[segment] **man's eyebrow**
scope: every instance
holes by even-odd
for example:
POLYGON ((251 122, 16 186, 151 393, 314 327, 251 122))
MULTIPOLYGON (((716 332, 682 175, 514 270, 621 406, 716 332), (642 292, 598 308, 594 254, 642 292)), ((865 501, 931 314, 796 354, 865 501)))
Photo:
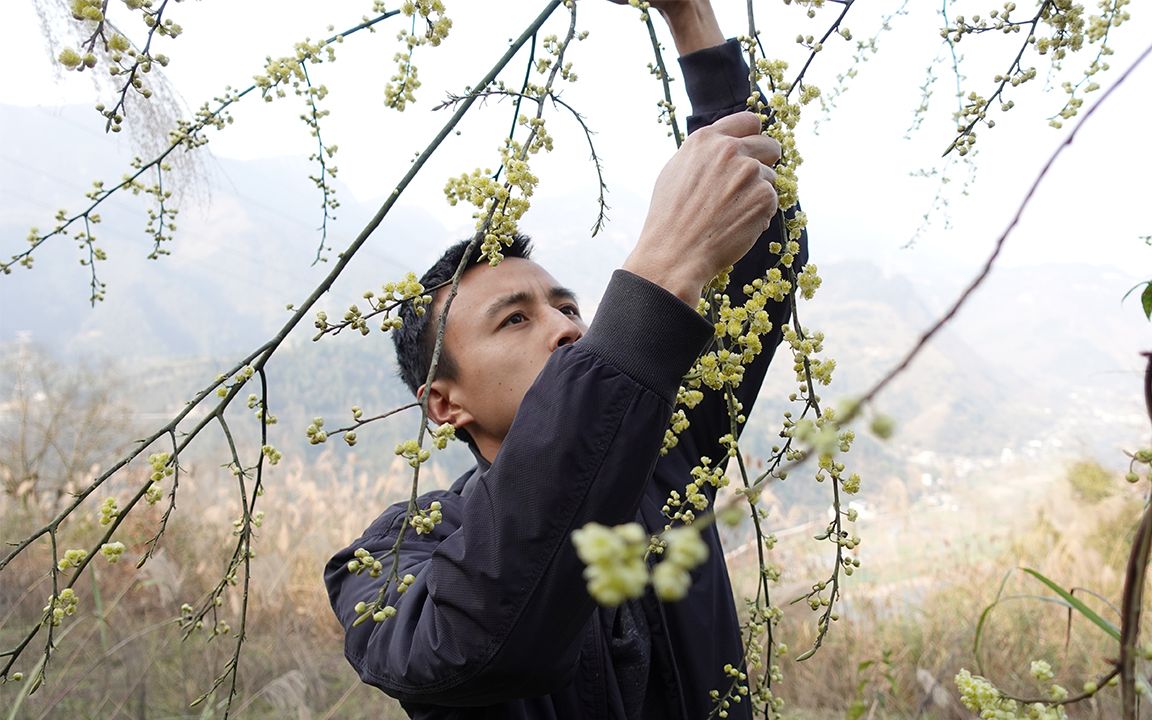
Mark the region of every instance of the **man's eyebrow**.
MULTIPOLYGON (((485 317, 491 319, 500 314, 507 308, 532 300, 532 293, 525 291, 518 291, 500 297, 493 301, 487 308, 485 312, 485 317)), ((548 290, 549 302, 566 301, 577 302, 577 297, 573 290, 563 287, 557 286, 548 290)))
POLYGON ((524 302, 530 299, 531 295, 525 291, 518 291, 500 297, 493 301, 488 307, 485 312, 485 317, 491 319, 498 315, 507 308, 524 302))
POLYGON ((566 300, 575 303, 579 303, 575 292, 567 288, 558 286, 552 288, 549 292, 549 297, 550 301, 555 302, 561 300, 566 300))

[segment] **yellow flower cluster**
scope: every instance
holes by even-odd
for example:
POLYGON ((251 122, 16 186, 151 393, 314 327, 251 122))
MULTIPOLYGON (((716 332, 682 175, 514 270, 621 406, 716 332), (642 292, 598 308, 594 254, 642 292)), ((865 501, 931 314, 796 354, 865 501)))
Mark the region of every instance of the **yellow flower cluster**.
MULTIPOLYGON (((677 409, 673 414, 670 420, 669 428, 665 430, 665 435, 660 455, 667 455, 668 451, 677 446, 679 442, 679 435, 690 426, 690 422, 683 410, 677 409)), ((702 398, 702 393, 697 392, 702 398)), ((692 405, 687 407, 694 407, 695 403, 692 405)))
POLYGON ((117 563, 127 547, 122 542, 116 541, 117 542, 105 543, 101 546, 101 553, 110 564, 117 563))
POLYGON ((104 21, 104 15, 102 9, 103 4, 101 0, 73 0, 70 9, 74 19, 96 23, 104 21))
MULTIPOLYGON (((358 331, 363 335, 367 335, 370 331, 366 321, 360 309, 356 304, 352 304, 346 312, 343 318, 343 324, 353 329, 358 331)), ((385 330, 389 328, 384 327, 385 330)))
POLYGON ((791 5, 794 1, 797 6, 806 8, 806 13, 808 18, 814 18, 816 14, 816 10, 823 7, 825 3, 825 0, 784 0, 784 5, 791 5))
POLYGON ((396 445, 395 454, 404 457, 408 462, 411 467, 416 468, 430 458, 430 451, 420 447, 417 440, 407 440, 396 445))
POLYGON ((151 471, 150 476, 151 482, 146 491, 145 499, 151 506, 162 500, 163 492, 163 480, 175 474, 175 464, 172 460, 171 454, 167 452, 150 454, 148 459, 151 471))
POLYGON ((616 606, 630 598, 639 598, 642 594, 650 576, 644 557, 649 544, 649 536, 639 524, 633 523, 610 528, 596 523, 590 523, 572 533, 572 540, 579 558, 585 565, 584 575, 589 593, 601 606, 616 606))
POLYGON ((683 599, 691 585, 690 571, 706 560, 709 554, 708 548, 695 528, 679 527, 666 531, 663 535, 664 552, 662 561, 653 568, 651 581, 655 594, 662 600, 667 602, 683 599))
MULTIPOLYGON (((724 473, 723 465, 711 468, 711 459, 706 456, 702 456, 698 465, 689 472, 695 481, 687 487, 700 487, 706 484, 711 485, 715 488, 722 488, 728 486, 728 480, 724 473)), ((700 505, 700 498, 694 498, 694 493, 689 492, 689 501, 699 509, 703 509, 700 505)))
POLYGON ((395 607, 388 605, 381 607, 376 603, 366 603, 362 601, 355 605, 354 610, 359 614, 358 618, 354 621, 353 626, 358 625, 370 617, 375 622, 380 623, 396 615, 396 611, 395 607))
POLYGON ((78 598, 72 588, 66 588, 60 591, 58 595, 50 596, 48 605, 43 610, 47 615, 46 621, 55 627, 60 625, 65 617, 74 615, 78 605, 78 598))
POLYGON ((1140 480, 1139 470, 1138 465, 1150 466, 1145 471, 1145 477, 1152 480, 1152 448, 1145 448, 1129 454, 1130 458, 1129 468, 1125 476, 1127 481, 1134 484, 1140 480))
MULTIPOLYGON (((802 398, 808 392, 807 379, 810 372, 813 381, 825 385, 830 384, 833 371, 835 370, 836 362, 833 358, 821 359, 816 355, 823 351, 824 333, 817 331, 802 335, 789 326, 783 326, 783 337, 791 349, 794 361, 794 369, 799 386, 799 394, 802 398)), ((792 394, 789 399, 796 400, 798 394, 792 394)))
MULTIPOLYGON (((102 0, 73 0, 69 7, 73 18, 81 22, 98 24, 103 22, 104 17, 102 0)), ((92 68, 97 64, 97 57, 91 52, 87 52, 83 55, 70 48, 65 48, 58 57, 60 63, 68 69, 75 69, 92 68)))
MULTIPOLYGON (((216 392, 217 396, 222 398, 226 397, 232 388, 241 386, 251 378, 255 372, 253 367, 245 365, 237 374, 233 379, 232 384, 224 383, 217 387, 216 392)), ((217 377, 217 381, 221 381, 225 380, 226 376, 222 374, 217 377)), ((251 396, 250 397, 250 408, 251 406, 251 396)))
MULTIPOLYGON (((962 703, 984 720, 1066 720, 1067 716, 1062 706, 1039 703, 1022 704, 1008 698, 989 681, 984 677, 972 674, 966 669, 961 669, 954 679, 961 696, 962 703)), ((1048 690, 1054 701, 1066 697, 1066 691, 1058 685, 1052 685, 1048 690)), ((1044 673, 1036 674, 1038 663, 1033 663, 1034 676, 1043 683, 1051 679, 1049 667, 1047 679, 1041 677, 1044 673)), ((1044 662, 1041 670, 1048 665, 1044 662)))
MULTIPOLYGON (((735 389, 742 380, 745 366, 756 358, 762 350, 761 336, 771 331, 773 326, 765 308, 769 301, 783 301, 792 288, 792 284, 783 278, 780 268, 771 268, 764 278, 759 278, 743 288, 748 300, 742 305, 733 308, 729 295, 717 292, 712 295, 712 301, 717 304, 714 325, 716 338, 730 342, 732 350, 722 342, 717 349, 700 356, 685 378, 686 391, 699 393, 701 384, 718 391, 727 386, 735 389)), ((702 299, 698 308, 702 314, 709 315, 712 307, 706 299, 702 299)), ((689 408, 699 402, 699 397, 694 397, 695 402, 689 408)), ((678 402, 686 399, 682 392, 678 402)))
POLYGON ((114 78, 124 77, 119 100, 111 109, 100 103, 96 108, 108 121, 108 129, 119 133, 123 119, 124 96, 130 89, 147 100, 154 93, 145 83, 145 76, 152 71, 154 64, 165 66, 169 63, 166 55, 151 52, 154 35, 174 38, 182 33, 182 27, 170 19, 162 19, 165 4, 153 11, 153 0, 125 0, 124 5, 131 11, 138 11, 142 22, 148 29, 142 50, 137 50, 126 36, 115 29, 127 27, 126 21, 118 20, 114 21, 106 15, 108 3, 98 0, 71 0, 70 11, 74 19, 86 25, 85 34, 91 36, 86 43, 88 50, 82 54, 71 48, 65 48, 58 56, 59 62, 67 69, 80 71, 96 67, 99 59, 93 50, 101 48, 110 61, 107 73, 114 78))
POLYGON ((86 68, 91 68, 95 66, 97 62, 96 56, 91 52, 81 55, 71 48, 66 48, 58 55, 58 61, 68 69, 77 69, 82 66, 86 68))
MULTIPOLYGON (((1090 61, 1078 82, 1064 81, 1060 84, 1068 96, 1063 107, 1049 119, 1049 125, 1062 128, 1062 121, 1075 117, 1084 103, 1079 93, 1096 91, 1101 86, 1092 77, 1110 67, 1101 59, 1113 53, 1108 41, 1110 29, 1122 25, 1131 17, 1125 8, 1131 0, 1098 0, 1099 14, 1086 14, 1084 4, 1071 0, 1050 0, 1040 4, 1035 16, 1025 19, 1014 18, 1011 14, 1017 10, 1016 2, 1005 2, 1002 7, 991 10, 988 17, 977 15, 956 17, 952 26, 941 29, 941 35, 951 43, 959 43, 965 36, 993 32, 1009 35, 1020 32, 1023 27, 1032 28, 1006 74, 998 74, 993 78, 997 86, 992 99, 999 98, 1001 111, 1011 110, 1015 102, 1003 98, 1002 93, 1009 86, 1014 88, 1037 77, 1037 67, 1024 65, 1021 61, 1029 45, 1038 56, 1050 57, 1053 71, 1060 72, 1069 53, 1079 51, 1089 45, 1098 45, 1096 57, 1090 61)), ((988 99, 972 91, 959 115, 958 137, 952 145, 962 156, 970 151, 975 141, 974 125, 981 122, 991 129, 996 121, 987 118, 988 99)))
MULTIPOLYGON (((265 513, 260 511, 249 515, 241 515, 232 522, 233 528, 232 534, 235 536, 243 535, 251 530, 247 526, 249 525, 254 528, 261 527, 265 518, 265 513)), ((255 557, 254 551, 248 549, 248 557, 255 557)))
MULTIPOLYGON (((543 49, 552 56, 536 63, 537 72, 548 74, 544 85, 526 81, 521 91, 510 90, 501 82, 491 94, 512 95, 537 102, 536 116, 518 115, 516 125, 528 128, 529 134, 523 143, 509 136, 500 149, 501 167, 494 173, 487 169, 449 179, 443 190, 451 206, 463 201, 473 205, 478 209, 473 214, 478 232, 482 234, 481 253, 493 266, 503 259, 502 248, 511 244, 517 230, 517 223, 526 211, 539 180, 532 172, 527 161, 528 156, 553 149, 553 140, 542 117, 545 99, 554 96, 553 85, 557 76, 569 81, 577 80, 571 64, 563 59, 570 40, 587 38, 587 32, 576 33, 571 30, 563 40, 552 34, 542 40, 543 49), (498 181, 502 172, 506 176, 503 182, 498 181)), ((487 90, 481 89, 476 94, 489 94, 487 90)), ((567 1, 565 5, 574 10, 574 5, 567 1)))
MULTIPOLYGON (((686 525, 691 525, 695 519, 695 512, 704 512, 708 507, 709 501, 706 495, 701 492, 702 485, 707 482, 714 484, 712 474, 707 468, 708 458, 701 458, 702 466, 698 466, 692 470, 694 480, 687 484, 683 496, 676 490, 671 491, 662 511, 671 521, 667 527, 671 529, 671 523, 678 521, 686 525), (689 509, 684 506, 690 506, 694 509, 689 509)), ((718 467, 716 471, 726 485, 727 481, 723 476, 722 472, 718 467)))
POLYGON ((812 299, 816 291, 822 283, 822 280, 817 273, 817 266, 809 262, 797 276, 796 281, 801 294, 804 299, 812 299))
POLYGON ((282 98, 286 96, 286 92, 282 85, 289 84, 299 96, 307 93, 308 80, 305 70, 305 63, 312 62, 335 61, 335 49, 332 43, 323 40, 314 42, 307 38, 294 44, 294 54, 277 58, 266 57, 264 73, 253 77, 255 86, 260 89, 265 101, 270 102, 277 97, 282 98))
POLYGON ((337 333, 348 326, 364 335, 370 332, 367 320, 379 315, 383 315, 380 327, 382 333, 402 327, 402 319, 398 316, 393 316, 391 312, 404 303, 411 303, 417 316, 422 316, 433 297, 425 294, 425 289, 414 273, 409 272, 400 281, 389 281, 383 285, 380 294, 370 290, 364 292, 363 297, 368 302, 369 310, 366 314, 355 304, 351 305, 340 323, 329 323, 327 313, 323 311, 318 312, 314 324, 321 334, 332 332, 337 333))
POLYGON ((282 458, 282 453, 272 445, 266 444, 261 447, 261 452, 268 461, 270 465, 277 465, 282 458))
POLYGON ((263 401, 255 394, 251 392, 247 399, 247 408, 255 410, 255 417, 260 420, 266 425, 273 425, 277 423, 277 419, 275 415, 269 413, 265 414, 263 401))
POLYGON ((100 506, 99 515, 99 521, 101 525, 110 525, 119 515, 119 510, 116 500, 112 497, 107 497, 100 506))
POLYGON ((433 501, 427 508, 423 509, 418 508, 416 513, 409 519, 409 523, 415 530, 418 535, 429 534, 432 532, 436 525, 442 521, 442 507, 440 501, 433 501))
POLYGON ((713 690, 710 694, 717 706, 717 717, 726 719, 729 715, 729 710, 733 702, 737 703, 741 702, 743 697, 747 696, 749 689, 747 684, 748 678, 747 674, 739 668, 727 663, 723 668, 724 672, 732 681, 734 688, 721 699, 717 691, 713 690))
POLYGON ((416 68, 412 61, 413 54, 416 47, 427 44, 437 47, 447 36, 452 26, 452 22, 445 14, 445 9, 441 0, 408 0, 402 4, 402 14, 413 18, 413 31, 401 30, 396 37, 405 45, 405 49, 395 54, 393 59, 397 64, 397 70, 386 85, 384 93, 386 106, 402 112, 409 103, 415 102, 415 92, 421 85, 416 68), (423 33, 415 32, 416 17, 424 18, 425 28, 423 33))
POLYGON ((480 250, 493 266, 502 260, 502 248, 511 245, 517 230, 517 223, 529 207, 529 201, 539 180, 530 170, 526 157, 542 148, 551 149, 551 139, 544 130, 542 118, 533 118, 533 131, 528 144, 522 145, 516 140, 508 140, 500 152, 506 180, 500 183, 490 170, 477 170, 449 180, 444 190, 450 205, 454 206, 460 202, 470 203, 478 209, 473 213, 478 231, 485 233, 480 250))
POLYGON ((201 132, 206 128, 211 127, 220 130, 233 122, 232 116, 224 110, 228 105, 239 100, 241 96, 229 88, 224 95, 213 99, 219 105, 215 110, 206 102, 199 107, 194 114, 194 120, 178 119, 174 130, 169 131, 168 138, 171 145, 182 145, 188 150, 193 150, 207 144, 208 138, 201 132))
POLYGON ((407 574, 398 579, 397 588, 397 592, 401 594, 405 593, 410 586, 415 583, 416 577, 411 574, 407 574))
POLYGON ((379 577, 383 570, 383 566, 381 562, 373 557, 369 551, 363 548, 358 548, 354 554, 355 558, 347 563, 347 569, 350 573, 358 575, 366 570, 372 578, 379 577))
POLYGON ((324 420, 322 417, 315 417, 306 430, 306 436, 312 445, 321 444, 327 441, 327 433, 323 430, 324 420))
POLYGON ((431 433, 435 447, 438 449, 445 449, 449 441, 455 439, 456 427, 448 423, 443 423, 432 430, 431 433))
POLYGON ((75 568, 80 566, 83 561, 87 558, 88 552, 83 549, 70 549, 65 552, 63 557, 57 562, 57 569, 63 571, 69 568, 75 568))
MULTIPOLYGON (((769 269, 764 276, 743 287, 746 300, 743 305, 733 306, 729 295, 719 291, 728 284, 728 271, 720 273, 707 288, 713 292, 699 301, 698 312, 713 319, 718 348, 701 355, 686 376, 677 396, 677 404, 692 409, 703 399, 702 385, 717 391, 739 386, 743 379, 745 366, 753 361, 763 349, 761 337, 774 329, 766 308, 769 302, 783 302, 792 290, 793 284, 785 278, 781 268, 769 269)), ((695 511, 683 507, 688 504, 700 512, 706 508, 705 496, 698 491, 703 480, 721 488, 728 483, 721 466, 708 471, 709 458, 701 458, 702 465, 693 471, 693 481, 686 487, 683 495, 677 491, 671 492, 663 508, 664 513, 671 520, 690 524, 695 518, 695 511), (709 479, 698 477, 698 473, 708 473, 709 479)), ((677 410, 672 416, 661 451, 663 455, 678 444, 678 437, 690 424, 683 410, 677 410)), ((789 265, 800 248, 797 242, 789 241, 787 249, 774 242, 769 249, 777 253, 787 250, 784 257, 789 265)), ((721 441, 727 448, 729 458, 737 453, 735 438, 727 434, 721 441)), ((736 406, 737 422, 742 424, 747 419, 740 412, 742 408, 736 406)))
MULTIPOLYGON (((757 82, 767 80, 768 86, 774 89, 765 102, 758 91, 753 91, 747 101, 749 109, 760 114, 763 123, 767 123, 764 133, 779 141, 782 151, 781 159, 775 167, 777 178, 775 184, 781 210, 786 211, 798 203, 798 192, 796 171, 802 162, 802 158, 797 149, 794 132, 800 117, 800 103, 790 103, 788 93, 792 86, 783 77, 788 65, 785 61, 760 58, 752 66, 753 79, 757 82), (771 116, 765 114, 766 109, 771 111, 771 116)), ((801 91, 801 100, 806 102, 819 96, 819 88, 807 84, 801 91)), ((748 52, 754 55, 756 47, 756 38, 743 37, 739 39, 748 52)), ((789 232, 789 238, 797 239, 806 219, 801 218, 789 232)))

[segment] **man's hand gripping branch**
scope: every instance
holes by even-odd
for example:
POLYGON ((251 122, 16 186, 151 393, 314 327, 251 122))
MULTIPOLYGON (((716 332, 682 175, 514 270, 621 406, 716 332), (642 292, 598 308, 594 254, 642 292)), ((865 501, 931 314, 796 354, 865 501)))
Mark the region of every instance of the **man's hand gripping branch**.
POLYGON ((772 167, 779 159, 782 151, 777 140, 760 134, 760 121, 755 114, 745 112, 729 116, 692 134, 662 170, 656 182, 649 210, 640 238, 622 268, 662 286, 689 304, 694 306, 704 285, 725 268, 736 263, 767 228, 779 205, 774 183, 776 177, 772 167))

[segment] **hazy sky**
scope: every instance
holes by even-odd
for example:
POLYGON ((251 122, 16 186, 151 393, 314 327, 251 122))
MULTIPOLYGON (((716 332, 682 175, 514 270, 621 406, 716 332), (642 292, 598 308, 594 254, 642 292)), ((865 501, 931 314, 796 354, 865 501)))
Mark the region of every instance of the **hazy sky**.
MULTIPOLYGON (((826 258, 869 257, 883 266, 908 273, 927 266, 952 268, 958 277, 979 263, 1014 211, 1026 187, 1067 132, 1048 129, 1045 117, 1061 107, 1059 84, 1045 97, 1036 88, 1016 93, 1017 109, 1002 116, 996 130, 981 132, 978 174, 966 197, 958 194, 967 166, 949 166, 949 226, 940 215, 912 250, 901 249, 919 226, 940 184, 908 175, 921 169, 944 168, 938 157, 951 139, 955 84, 938 35, 940 19, 935 9, 912 1, 910 13, 896 15, 830 115, 809 105, 807 121, 821 120, 819 136, 808 125, 801 134, 801 194, 826 258), (928 68, 936 62, 933 103, 920 130, 905 140, 928 68)), ((352 37, 338 49, 337 63, 313 69, 313 79, 330 87, 325 137, 339 144, 339 178, 352 198, 374 204, 384 197, 447 115, 429 112, 446 91, 460 91, 477 80, 541 7, 540 2, 457 2, 446 2, 455 26, 442 48, 420 48, 415 59, 423 82, 417 104, 401 115, 382 107, 383 85, 393 71, 399 17, 385 22, 377 34, 352 37)), ((1152 66, 1140 68, 1097 114, 1054 169, 1010 243, 1005 264, 1088 261, 1116 265, 1137 280, 1152 273, 1152 250, 1137 238, 1152 233, 1143 178, 1152 156, 1146 137, 1146 105, 1152 66)), ((618 258, 638 231, 652 181, 673 146, 655 122, 659 85, 646 71, 652 52, 635 10, 581 0, 579 26, 592 34, 569 53, 579 78, 563 97, 586 115, 605 165, 613 223, 603 237, 586 241, 590 251, 618 258)), ((193 3, 174 4, 168 13, 186 28, 183 37, 156 43, 173 60, 165 72, 185 103, 195 107, 228 85, 243 86, 260 70, 265 54, 288 54, 295 40, 356 24, 371 2, 193 3)), ((571 118, 549 113, 558 149, 534 163, 541 178, 537 209, 524 224, 541 239, 560 228, 571 243, 583 242, 594 217, 595 178, 584 140, 571 118)), ((496 151, 511 116, 508 104, 493 104, 466 121, 402 201, 435 217, 450 238, 468 233, 469 210, 448 207, 441 194, 445 177, 496 163, 496 151)), ((8 6, 0 37, 21 70, 8 72, 4 103, 27 105, 94 104, 97 98, 86 78, 53 70, 30 2, 8 6)), ((236 125, 212 137, 209 149, 218 158, 306 157, 314 143, 300 119, 301 101, 292 97, 266 105, 255 100, 236 110, 236 125)), ((794 36, 822 32, 840 8, 832 3, 810 21, 794 6, 762 1, 757 12, 769 51, 789 58, 795 69, 803 60, 794 36)), ((993 76, 1014 56, 1015 39, 991 35, 966 39, 959 49, 967 53, 965 91, 991 92, 993 76)), ((1152 14, 1135 7, 1135 20, 1115 31, 1113 70, 1101 79, 1109 86, 1152 34, 1152 14)), ((856 46, 834 37, 814 64, 808 78, 830 95, 856 46)), ((845 21, 857 40, 868 39, 901 4, 897 0, 858 2, 845 21)), ((745 31, 744 2, 717 2, 726 33, 745 31)), ((0 149, 0 173, 16 173, 9 150, 0 149)), ((954 13, 988 12, 980 3, 957 2, 954 13)), ((506 74, 510 82, 522 75, 524 61, 517 59, 506 74)), ((75 177, 77 207, 90 179, 75 177)), ((561 33, 568 20, 558 13, 548 31, 561 33)), ((0 248, 6 255, 24 240, 8 237, 0 248)), ((19 138, 23 145, 51 143, 51 137, 19 138)), ((1070 80, 1088 58, 1068 63, 1070 80)), ((337 248, 356 230, 344 225, 337 248)), ((69 178, 67 166, 44 169, 69 178)), ((93 110, 90 126, 99 131, 101 119, 93 110)), ((399 245, 385 251, 403 256, 399 245)))

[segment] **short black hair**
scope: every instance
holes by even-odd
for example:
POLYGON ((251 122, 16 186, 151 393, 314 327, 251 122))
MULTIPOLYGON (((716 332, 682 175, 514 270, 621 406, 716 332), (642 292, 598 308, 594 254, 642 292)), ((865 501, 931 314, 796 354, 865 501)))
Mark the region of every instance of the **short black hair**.
MULTIPOLYGON (((423 315, 417 315, 413 303, 403 303, 398 314, 404 324, 399 328, 392 331, 401 378, 414 395, 426 380, 431 364, 434 350, 438 312, 435 308, 435 303, 426 307, 423 315)), ((435 288, 451 280, 474 237, 452 244, 419 280, 425 289, 435 288)), ((531 238, 516 233, 511 245, 504 247, 502 251, 505 258, 509 257, 530 259, 532 248, 531 238)), ((454 378, 458 369, 446 347, 442 347, 437 367, 437 376, 443 378, 454 378)), ((473 265, 483 260, 479 240, 469 259, 469 264, 473 265)))

